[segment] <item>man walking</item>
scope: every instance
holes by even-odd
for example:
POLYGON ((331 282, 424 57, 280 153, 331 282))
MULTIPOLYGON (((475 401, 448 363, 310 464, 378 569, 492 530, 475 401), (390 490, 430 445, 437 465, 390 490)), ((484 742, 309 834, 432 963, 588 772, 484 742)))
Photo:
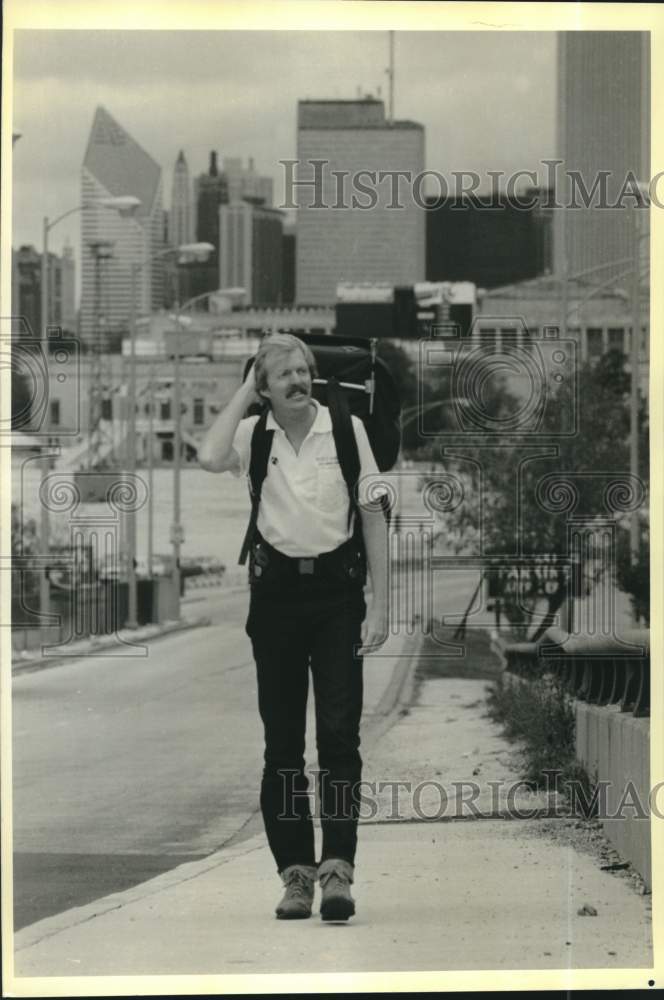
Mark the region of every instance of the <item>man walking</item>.
POLYGON ((380 647, 387 635, 386 525, 381 507, 366 501, 367 478, 378 472, 365 429, 359 418, 351 418, 360 458, 359 503, 352 507, 336 451, 329 410, 311 397, 316 364, 309 348, 296 337, 281 334, 264 338, 248 376, 208 432, 199 451, 200 466, 209 471, 247 475, 252 457, 252 436, 259 417, 242 418, 249 404, 260 398, 270 406, 264 430, 273 434, 250 550, 250 607, 246 630, 252 643, 257 672, 259 709, 265 732, 265 752, 260 801, 268 842, 286 890, 275 912, 282 919, 310 917, 316 877, 322 886, 321 917, 325 920, 345 920, 356 911, 351 893, 357 840, 358 796, 361 767, 359 726, 362 706, 362 652, 380 647), (318 866, 315 860, 314 836, 304 758, 309 668, 314 689, 323 851, 318 866), (367 615, 363 596, 367 562, 373 598, 367 615))

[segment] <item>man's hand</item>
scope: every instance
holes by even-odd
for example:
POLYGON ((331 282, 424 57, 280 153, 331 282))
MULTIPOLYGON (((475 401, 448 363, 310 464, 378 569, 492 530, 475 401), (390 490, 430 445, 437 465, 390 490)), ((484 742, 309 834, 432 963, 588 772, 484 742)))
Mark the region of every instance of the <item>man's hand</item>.
POLYGON ((255 366, 252 365, 243 383, 236 391, 207 432, 198 449, 198 460, 200 467, 208 471, 218 473, 228 471, 239 472, 240 460, 233 447, 233 441, 239 424, 248 406, 252 403, 261 400, 256 391, 255 366))
POLYGON ((373 601, 363 623, 361 635, 362 645, 359 651, 360 655, 365 655, 369 653, 377 651, 385 642, 388 636, 388 615, 386 609, 376 605, 373 601))

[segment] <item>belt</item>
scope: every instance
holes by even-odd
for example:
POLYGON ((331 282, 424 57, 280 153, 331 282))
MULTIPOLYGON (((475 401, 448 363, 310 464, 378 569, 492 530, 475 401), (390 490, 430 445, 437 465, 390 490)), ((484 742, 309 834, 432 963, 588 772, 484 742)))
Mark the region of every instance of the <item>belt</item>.
MULTIPOLYGON (((263 570, 271 563, 282 566, 301 576, 311 576, 323 572, 342 561, 345 555, 358 546, 353 536, 336 549, 310 557, 294 557, 286 555, 271 545, 257 532, 255 541, 252 547, 253 561, 253 575, 260 577, 263 570)), ((356 575, 351 568, 351 577, 356 575)))

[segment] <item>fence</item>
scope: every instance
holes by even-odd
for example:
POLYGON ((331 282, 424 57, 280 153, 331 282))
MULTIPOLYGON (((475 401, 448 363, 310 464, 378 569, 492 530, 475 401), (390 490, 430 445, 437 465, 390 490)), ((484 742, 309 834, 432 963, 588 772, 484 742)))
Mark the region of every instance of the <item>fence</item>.
POLYGON ((558 676, 572 695, 579 700, 600 706, 619 705, 621 712, 630 712, 637 717, 650 716, 650 656, 649 629, 629 629, 622 633, 622 637, 570 635, 552 627, 536 642, 518 643, 505 647, 506 671, 533 681, 547 672, 558 676))
POLYGON ((536 642, 517 643, 506 647, 503 652, 508 675, 520 678, 523 683, 536 682, 545 676, 557 676, 575 700, 575 754, 604 796, 600 817, 604 831, 622 857, 628 859, 642 876, 647 887, 652 885, 649 807, 651 798, 650 779, 650 653, 649 630, 629 628, 618 637, 603 635, 571 635, 552 627, 536 642), (641 812, 633 806, 635 797, 641 805, 641 812))

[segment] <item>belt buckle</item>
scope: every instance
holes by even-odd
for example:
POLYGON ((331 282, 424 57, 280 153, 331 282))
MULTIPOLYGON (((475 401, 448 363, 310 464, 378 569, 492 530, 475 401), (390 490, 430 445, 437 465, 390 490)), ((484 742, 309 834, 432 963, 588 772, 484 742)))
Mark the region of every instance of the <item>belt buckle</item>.
POLYGON ((298 560, 298 570, 301 575, 314 575, 314 558, 302 558, 298 560))

